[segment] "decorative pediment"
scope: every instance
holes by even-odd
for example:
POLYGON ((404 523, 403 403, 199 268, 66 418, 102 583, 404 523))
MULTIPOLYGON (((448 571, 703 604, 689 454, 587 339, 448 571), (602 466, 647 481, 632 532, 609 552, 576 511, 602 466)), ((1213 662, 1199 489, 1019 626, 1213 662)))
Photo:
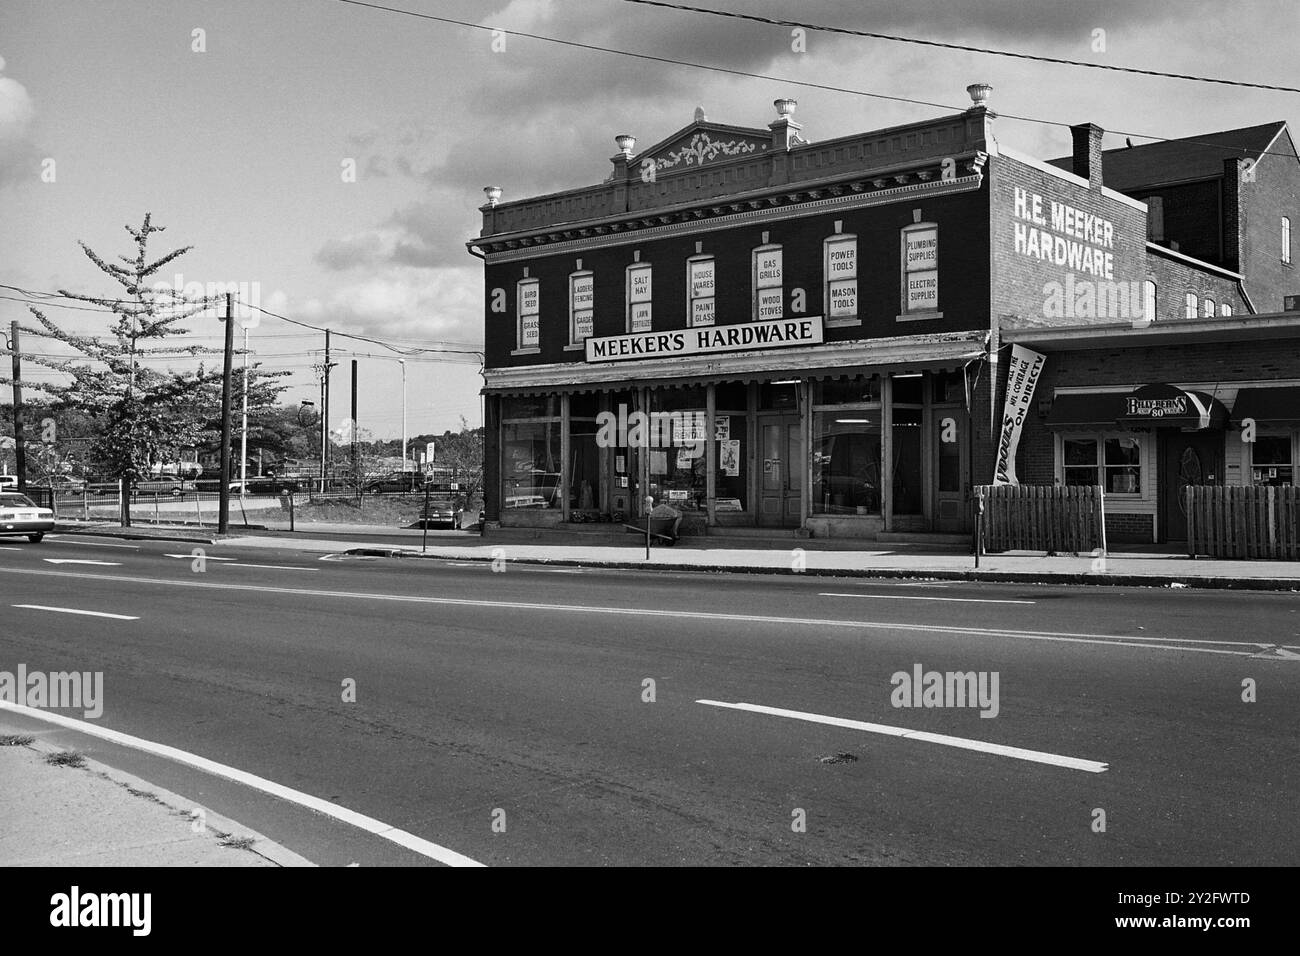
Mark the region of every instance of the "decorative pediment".
POLYGON ((766 130, 752 129, 705 122, 695 122, 638 155, 632 165, 639 168, 647 161, 653 162, 656 171, 672 171, 693 167, 697 168, 719 160, 752 155, 768 150, 772 135, 766 130))

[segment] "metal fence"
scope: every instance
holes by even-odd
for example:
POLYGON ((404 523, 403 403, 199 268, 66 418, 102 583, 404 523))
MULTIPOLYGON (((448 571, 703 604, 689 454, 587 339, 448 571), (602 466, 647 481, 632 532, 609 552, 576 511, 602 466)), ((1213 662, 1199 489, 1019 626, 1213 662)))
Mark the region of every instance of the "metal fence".
POLYGON ((1286 486, 1189 486, 1185 489, 1187 517, 1187 547, 1189 556, 1202 555, 1227 558, 1300 560, 1300 487, 1286 486))
POLYGON ((1103 489, 1099 486, 984 485, 975 487, 977 507, 977 548, 981 551, 1000 551, 1019 550, 1074 553, 1106 551, 1103 489))

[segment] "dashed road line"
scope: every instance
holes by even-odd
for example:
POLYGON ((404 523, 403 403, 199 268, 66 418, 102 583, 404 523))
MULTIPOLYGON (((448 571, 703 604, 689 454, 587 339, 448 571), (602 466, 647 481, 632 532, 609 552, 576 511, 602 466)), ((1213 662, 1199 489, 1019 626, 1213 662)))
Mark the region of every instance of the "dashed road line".
POLYGON ((927 596, 879 594, 824 592, 820 592, 818 596, 842 597, 860 599, 885 600, 902 600, 991 604, 1016 605, 1033 605, 1038 602, 1032 600, 1012 599, 980 599, 927 596))
POLYGON ((746 703, 734 703, 703 699, 695 701, 702 705, 776 716, 936 744, 1093 773, 1106 772, 1109 768, 1107 763, 1005 745, 881 724, 746 703))

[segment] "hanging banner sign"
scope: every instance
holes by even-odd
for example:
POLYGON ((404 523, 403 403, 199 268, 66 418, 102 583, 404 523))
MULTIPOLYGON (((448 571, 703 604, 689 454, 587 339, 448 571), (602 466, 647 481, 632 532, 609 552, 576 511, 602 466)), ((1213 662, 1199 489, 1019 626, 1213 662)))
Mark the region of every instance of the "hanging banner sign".
POLYGON ((993 480, 994 485, 1019 485, 1015 469, 1015 457, 1023 424, 1031 403, 1034 391, 1045 361, 1045 356, 1018 345, 1012 345, 1008 370, 1007 387, 998 453, 993 480))

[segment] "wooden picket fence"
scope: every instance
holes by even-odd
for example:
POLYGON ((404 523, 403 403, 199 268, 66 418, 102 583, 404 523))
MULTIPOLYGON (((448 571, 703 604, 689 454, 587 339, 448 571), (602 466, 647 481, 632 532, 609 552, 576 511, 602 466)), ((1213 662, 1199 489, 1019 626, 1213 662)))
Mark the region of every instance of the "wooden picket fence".
POLYGON ((1287 486, 1188 486, 1185 491, 1188 523, 1187 546, 1189 556, 1202 555, 1227 558, 1300 560, 1300 487, 1287 486))
POLYGON ((986 485, 974 488, 981 519, 976 523, 980 530, 977 546, 982 551, 1028 550, 1033 551, 1080 553, 1106 550, 1103 489, 1099 486, 986 485))

